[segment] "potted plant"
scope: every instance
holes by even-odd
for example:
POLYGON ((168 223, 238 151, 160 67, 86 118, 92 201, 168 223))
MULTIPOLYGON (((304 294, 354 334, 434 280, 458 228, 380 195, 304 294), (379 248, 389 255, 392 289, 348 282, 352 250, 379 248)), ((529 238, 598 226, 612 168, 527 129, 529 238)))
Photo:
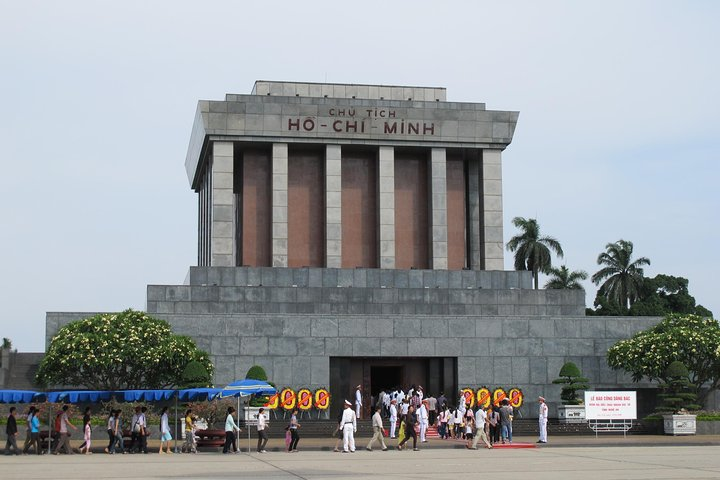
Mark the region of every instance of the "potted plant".
POLYGON ((562 404, 557 407, 559 423, 581 423, 585 421, 585 408, 582 401, 579 397, 577 392, 580 390, 586 390, 590 387, 587 385, 588 379, 582 376, 580 369, 572 362, 567 362, 562 367, 559 373, 560 378, 553 381, 554 384, 562 385, 561 392, 561 396, 562 404))
POLYGON ((684 364, 679 361, 673 361, 667 368, 664 375, 665 381, 659 385, 663 393, 657 394, 662 403, 655 410, 663 416, 663 425, 665 434, 672 435, 694 435, 696 431, 696 415, 689 414, 687 410, 699 410, 701 406, 693 403, 697 399, 697 395, 691 391, 695 386, 689 382, 689 372, 684 364))

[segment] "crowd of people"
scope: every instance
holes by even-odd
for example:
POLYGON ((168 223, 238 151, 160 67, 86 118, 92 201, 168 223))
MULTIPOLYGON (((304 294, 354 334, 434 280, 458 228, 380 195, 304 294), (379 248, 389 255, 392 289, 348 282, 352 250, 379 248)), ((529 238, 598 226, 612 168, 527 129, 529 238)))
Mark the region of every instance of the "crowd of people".
MULTIPOLYGON (((473 410, 461 392, 456 404, 451 404, 442 392, 437 398, 425 394, 422 386, 412 385, 407 393, 398 387, 389 392, 384 391, 371 401, 373 435, 365 450, 372 451, 372 446, 378 443, 383 451, 389 449, 384 437, 397 440, 396 450, 406 449, 411 439, 413 451, 419 450, 418 443, 427 443, 427 432, 430 425, 436 426, 440 439, 463 439, 468 449, 477 449, 480 441, 488 450, 498 443, 512 443, 512 427, 515 411, 506 398, 500 405, 491 405, 473 410), (384 420, 389 420, 389 434, 384 427, 384 420)), ((148 453, 147 441, 150 434, 147 418, 147 407, 137 406, 128 424, 125 420, 120 409, 110 410, 107 420, 108 443, 103 452, 109 454, 148 453), (130 444, 126 447, 125 440, 129 430, 130 444)), ((91 454, 92 438, 91 410, 88 406, 84 412, 81 427, 73 424, 69 416, 69 408, 66 404, 56 416, 53 428, 51 450, 53 454, 74 454, 69 442, 70 430, 80 430, 83 440, 77 451, 82 454, 91 454)), ((29 453, 42 454, 40 437, 41 421, 39 411, 31 405, 25 415, 27 428, 25 443, 21 449, 17 446, 18 429, 16 408, 11 406, 6 426, 7 439, 5 453, 25 454, 29 453)), ((343 409, 337 419, 335 452, 351 453, 356 451, 354 435, 357 431, 357 421, 360 417, 363 397, 360 384, 356 388, 355 403, 345 400, 343 409)), ((237 434, 242 431, 235 419, 235 407, 227 408, 224 426, 225 435, 223 453, 238 453, 237 434)), ((180 450, 184 453, 197 453, 196 419, 191 408, 187 409, 184 416, 185 441, 180 450)), ((163 407, 160 417, 159 437, 160 443, 158 454, 172 454, 171 445, 172 437, 167 407, 163 407)), ((285 429, 286 452, 293 453, 298 452, 299 432, 298 411, 294 410, 285 429)), ((257 453, 264 453, 268 438, 268 416, 261 407, 257 416, 257 453)), ((539 443, 546 443, 547 408, 544 398, 539 397, 539 443)))

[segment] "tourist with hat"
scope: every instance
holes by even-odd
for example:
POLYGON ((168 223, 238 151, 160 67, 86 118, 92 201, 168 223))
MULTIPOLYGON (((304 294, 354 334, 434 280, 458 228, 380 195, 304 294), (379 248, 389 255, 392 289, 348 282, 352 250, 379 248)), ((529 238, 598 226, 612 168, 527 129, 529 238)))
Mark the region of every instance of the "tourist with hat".
POLYGON ((343 414, 341 420, 341 426, 343 433, 343 453, 355 452, 355 447, 354 434, 357 429, 357 419, 355 413, 352 409, 351 401, 345 400, 343 414))
POLYGON ((376 405, 375 410, 376 410, 372 418, 373 436, 370 441, 366 447, 366 450, 372 451, 372 446, 377 440, 381 443, 382 451, 386 451, 387 447, 384 442, 383 433, 383 429, 382 418, 381 414, 382 406, 380 405, 376 405))
POLYGON ((548 408, 545 401, 545 398, 541 396, 538 397, 539 407, 538 413, 539 427, 539 439, 537 443, 547 443, 547 430, 548 408))

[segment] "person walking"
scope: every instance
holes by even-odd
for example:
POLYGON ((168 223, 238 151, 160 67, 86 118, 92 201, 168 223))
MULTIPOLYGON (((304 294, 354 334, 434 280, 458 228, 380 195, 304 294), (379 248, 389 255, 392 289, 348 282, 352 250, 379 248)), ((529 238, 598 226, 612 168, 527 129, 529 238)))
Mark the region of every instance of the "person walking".
POLYGON ((540 396, 538 397, 539 407, 538 411, 539 431, 539 439, 536 443, 547 443, 547 432, 548 410, 544 397, 540 396))
POLYGON ((396 438, 396 429, 398 418, 397 399, 392 399, 390 403, 389 412, 390 416, 389 420, 390 424, 390 438, 396 438))
POLYGON ((257 453, 267 453, 265 447, 268 441, 267 428, 267 421, 266 417, 264 413, 264 408, 260 407, 258 412, 257 419, 258 420, 257 425, 258 438, 257 449, 257 453))
POLYGON ((235 411, 234 407, 230 406, 227 410, 227 413, 225 425, 225 443, 223 449, 223 454, 232 453, 237 453, 236 432, 240 432, 241 430, 235 422, 233 415, 235 411))
POLYGON ((59 440, 53 452, 54 455, 58 455, 63 448, 66 454, 71 455, 73 454, 69 441, 68 426, 74 430, 78 429, 69 421, 68 414, 69 406, 65 404, 62 408, 62 413, 60 414, 59 427, 59 440))
POLYGON ((343 432, 343 453, 354 453, 356 449, 355 446, 354 434, 357 429, 357 418, 355 412, 351 409, 352 405, 348 400, 345 399, 343 415, 341 419, 341 423, 343 432))
POLYGON ((373 436, 367 446, 365 450, 372 451, 372 446, 377 440, 381 443, 382 451, 386 451, 387 447, 384 441, 382 418, 381 413, 382 405, 376 406, 376 411, 372 418, 373 436))
POLYGON ((31 433, 31 419, 34 414, 35 410, 35 406, 30 406, 26 415, 26 435, 23 447, 23 453, 26 453, 26 451, 29 447, 32 438, 31 433))
POLYGON ((185 441, 181 449, 182 452, 191 453, 197 454, 197 446, 195 438, 195 419, 192 413, 192 409, 187 409, 185 415, 185 441))
POLYGON ((30 447, 34 447, 36 455, 40 455, 44 452, 41 451, 39 434, 40 436, 40 429, 39 410, 34 407, 31 407, 30 412, 28 416, 28 423, 30 426, 30 442, 25 445, 23 449, 24 454, 28 453, 30 447))
POLYGON ((6 429, 7 438, 6 442, 5 451, 5 455, 11 455, 11 448, 16 455, 22 455, 17 445, 16 441, 18 434, 17 424, 15 415, 16 407, 11 407, 7 418, 6 429))
POLYGON ((492 448, 486 433, 487 413, 481 406, 477 411, 474 418, 475 422, 476 429, 475 436, 472 443, 472 449, 477 450, 477 443, 479 439, 483 441, 488 449, 492 448))
POLYGON ((405 437, 398 445, 398 450, 402 450, 406 442, 411 438, 413 439, 413 450, 418 452, 417 443, 417 434, 415 430, 415 426, 418 422, 416 412, 415 414, 414 409, 411 405, 408 410, 408 413, 405 417, 405 437))
POLYGON ((168 407, 164 406, 161 412, 160 439, 159 455, 164 453, 169 454, 173 453, 171 449, 170 444, 172 437, 170 430, 168 414, 168 407), (166 450, 167 451, 163 452, 163 446, 164 442, 166 445, 166 450))
POLYGON ((289 429, 291 435, 291 439, 290 443, 288 447, 288 452, 294 453, 298 453, 297 447, 299 440, 299 434, 298 430, 300 426, 297 419, 298 409, 293 410, 290 422, 289 429))
POLYGON ((502 443, 504 444, 507 438, 508 443, 512 445, 512 431, 513 411, 513 407, 509 405, 509 401, 506 399, 504 399, 500 408, 500 419, 501 429, 502 443))
POLYGON ((83 417, 83 428, 82 426, 84 442, 79 448, 79 453, 83 454, 83 449, 85 450, 84 454, 90 454, 93 452, 90 450, 91 446, 91 436, 92 434, 91 417, 89 414, 89 410, 87 408, 83 417))
POLYGON ((119 448, 119 452, 123 454, 127 453, 124 446, 123 425, 122 413, 120 409, 115 409, 113 417, 113 442, 108 453, 115 454, 117 448, 119 448))
MULTIPOLYGON (((84 434, 85 426, 86 424, 91 421, 91 409, 90 407, 86 407, 84 411, 82 423, 83 427, 82 426, 83 432, 83 436, 84 438, 84 434)), ((86 446, 86 441, 82 441, 84 442, 78 447, 80 453, 82 453, 82 451, 86 446)))
POLYGON ((104 449, 105 453, 110 453, 110 450, 115 442, 115 436, 114 432, 115 424, 115 410, 110 410, 107 423, 107 432, 109 441, 108 446, 104 449))

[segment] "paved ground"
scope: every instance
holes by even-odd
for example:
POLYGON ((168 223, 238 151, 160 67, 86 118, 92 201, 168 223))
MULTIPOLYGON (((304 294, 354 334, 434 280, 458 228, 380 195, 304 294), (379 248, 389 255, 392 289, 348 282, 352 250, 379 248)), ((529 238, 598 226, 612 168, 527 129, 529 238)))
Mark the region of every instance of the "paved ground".
MULTIPOLYGON (((380 473, 386 478, 457 480, 459 475, 483 472, 493 477, 534 480, 572 478, 613 480, 620 479, 720 479, 720 436, 668 437, 661 436, 599 437, 551 437, 551 443, 534 449, 492 450, 468 451, 454 443, 435 440, 423 445, 420 452, 407 451, 367 452, 360 449, 354 454, 343 454, 320 450, 332 446, 332 440, 312 439, 300 443, 301 452, 290 454, 278 450, 264 454, 244 454, 224 455, 210 452, 193 455, 107 455, 99 453, 88 456, 42 456, 0 457, 1 479, 63 479, 126 478, 157 479, 176 478, 199 479, 248 478, 267 480, 292 479, 324 480, 343 479, 377 479, 380 473)), ((275 439, 272 449, 280 449, 281 443, 275 439)), ((530 438, 516 438, 525 441, 535 440, 530 438)))

